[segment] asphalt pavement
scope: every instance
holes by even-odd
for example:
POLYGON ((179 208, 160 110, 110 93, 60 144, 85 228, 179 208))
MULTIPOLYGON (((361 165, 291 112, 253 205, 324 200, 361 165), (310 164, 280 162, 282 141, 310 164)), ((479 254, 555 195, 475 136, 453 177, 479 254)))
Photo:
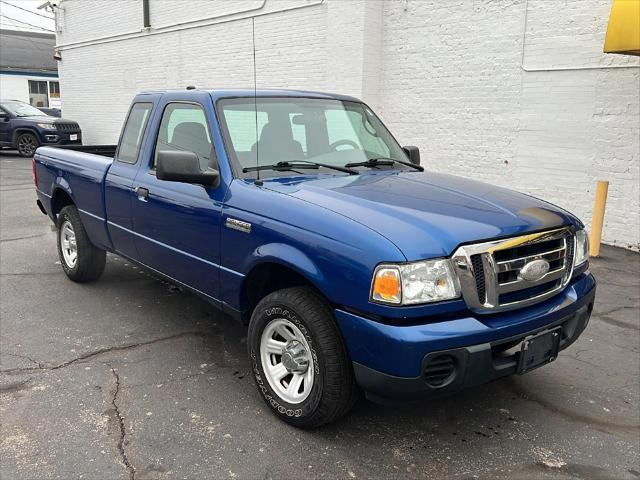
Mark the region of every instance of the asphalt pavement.
POLYGON ((253 383, 246 354, 246 329, 197 298, 110 254, 104 276, 94 284, 75 284, 65 278, 59 263, 49 220, 36 208, 30 161, 0 150, 0 479, 62 478, 128 479, 209 478, 423 478, 640 479, 640 254, 605 246, 601 257, 591 262, 599 283, 594 314, 585 333, 552 364, 523 376, 514 376, 440 400, 404 407, 381 407, 362 400, 350 415, 334 424, 312 431, 299 431, 279 421, 265 407, 253 383))

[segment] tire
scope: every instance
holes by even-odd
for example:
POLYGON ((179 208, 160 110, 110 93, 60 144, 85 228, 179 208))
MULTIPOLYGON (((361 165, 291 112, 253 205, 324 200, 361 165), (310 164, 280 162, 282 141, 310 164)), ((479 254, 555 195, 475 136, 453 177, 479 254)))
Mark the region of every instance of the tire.
POLYGON ((63 269, 68 278, 75 282, 81 283, 95 281, 100 277, 104 270, 106 262, 106 252, 91 244, 76 207, 71 205, 63 208, 57 218, 57 245, 60 261, 63 269))
POLYGON ((358 397, 358 390, 355 384, 351 362, 346 351, 344 343, 330 307, 316 292, 306 287, 295 287, 274 292, 262 299, 254 309, 250 322, 247 340, 250 358, 257 387, 267 405, 274 414, 287 423, 300 428, 313 428, 336 420, 344 415, 351 409, 358 397), (279 380, 265 370, 274 371, 278 369, 287 371, 287 375, 279 380), (278 349, 283 345, 276 345, 278 339, 286 347, 280 356, 270 352, 278 349), (308 362, 306 370, 303 375, 298 371, 306 358, 308 362), (270 351, 265 346, 265 338, 274 342, 270 351), (288 329, 289 337, 285 344, 286 332, 281 328, 288 329), (295 385, 300 385, 296 392, 288 392, 293 389, 295 385), (294 370, 284 368, 285 363, 294 370), (300 355, 299 346, 305 353, 300 355), (305 377, 296 383, 299 376, 305 377))
POLYGON ((16 147, 20 156, 32 158, 36 150, 39 146, 39 141, 37 137, 32 133, 25 132, 19 135, 16 140, 16 147))

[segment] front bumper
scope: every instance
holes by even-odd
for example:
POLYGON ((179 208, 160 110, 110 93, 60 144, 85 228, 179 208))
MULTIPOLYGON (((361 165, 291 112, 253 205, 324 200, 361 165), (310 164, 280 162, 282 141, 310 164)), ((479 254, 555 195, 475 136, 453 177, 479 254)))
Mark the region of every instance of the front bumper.
POLYGON ((593 306, 596 285, 592 274, 586 273, 576 278, 557 296, 531 307, 493 315, 481 315, 454 319, 414 326, 400 326, 383 324, 340 310, 335 312, 352 359, 357 382, 372 399, 384 402, 400 400, 408 401, 445 395, 516 373, 519 353, 506 356, 499 353, 500 346, 518 342, 530 335, 558 326, 562 328, 560 349, 566 348, 577 339, 587 325, 593 306), (427 380, 425 368, 435 359, 444 355, 451 359, 456 371, 442 385, 432 386, 427 380))
POLYGON ((82 135, 80 131, 73 132, 63 131, 41 131, 40 133, 41 141, 42 145, 82 145, 82 135), (76 139, 72 139, 74 135, 76 139))

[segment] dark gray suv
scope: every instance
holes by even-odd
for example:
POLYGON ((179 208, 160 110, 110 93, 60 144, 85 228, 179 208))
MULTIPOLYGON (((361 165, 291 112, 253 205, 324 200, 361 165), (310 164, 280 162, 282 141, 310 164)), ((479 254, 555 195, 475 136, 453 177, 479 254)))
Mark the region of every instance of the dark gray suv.
POLYGON ((42 145, 53 145, 82 144, 82 135, 81 130, 77 122, 51 116, 28 104, 17 100, 0 100, 0 146, 17 149, 20 155, 24 157, 32 157, 38 147, 42 145))

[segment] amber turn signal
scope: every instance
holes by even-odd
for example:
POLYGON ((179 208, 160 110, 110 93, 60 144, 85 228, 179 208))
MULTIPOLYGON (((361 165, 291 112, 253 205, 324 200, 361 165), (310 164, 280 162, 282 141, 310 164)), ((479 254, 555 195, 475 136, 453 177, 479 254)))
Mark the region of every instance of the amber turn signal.
POLYGON ((400 274, 398 270, 394 268, 380 268, 375 275, 372 287, 372 299, 377 301, 398 304, 402 302, 400 274))

